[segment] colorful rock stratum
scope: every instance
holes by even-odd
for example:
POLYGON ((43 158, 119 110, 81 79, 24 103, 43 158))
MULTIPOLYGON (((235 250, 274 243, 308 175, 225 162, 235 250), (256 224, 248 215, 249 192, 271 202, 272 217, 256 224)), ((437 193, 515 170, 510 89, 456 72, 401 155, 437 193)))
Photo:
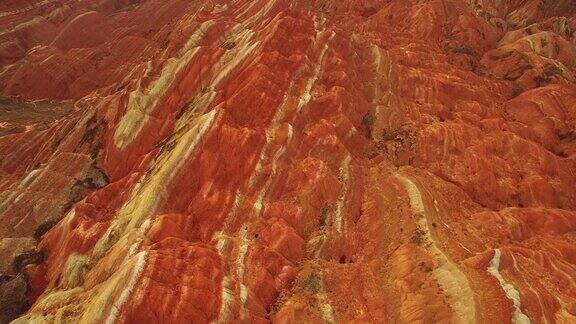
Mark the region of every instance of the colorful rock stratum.
POLYGON ((567 0, 1 0, 0 5, 0 305, 1 323, 576 323, 576 1, 567 0))

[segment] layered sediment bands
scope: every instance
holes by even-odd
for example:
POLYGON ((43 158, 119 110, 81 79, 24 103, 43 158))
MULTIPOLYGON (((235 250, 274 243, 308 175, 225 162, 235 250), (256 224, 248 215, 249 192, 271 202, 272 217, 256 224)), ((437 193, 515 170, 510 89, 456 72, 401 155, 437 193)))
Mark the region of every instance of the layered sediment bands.
POLYGON ((1 322, 96 323, 231 323, 242 322, 317 323, 358 322, 391 323, 576 323, 576 123, 575 48, 576 8, 571 1, 472 1, 458 0, 326 1, 246 0, 230 1, 52 1, 4 1, 0 6, 0 178, 0 300, 1 322))

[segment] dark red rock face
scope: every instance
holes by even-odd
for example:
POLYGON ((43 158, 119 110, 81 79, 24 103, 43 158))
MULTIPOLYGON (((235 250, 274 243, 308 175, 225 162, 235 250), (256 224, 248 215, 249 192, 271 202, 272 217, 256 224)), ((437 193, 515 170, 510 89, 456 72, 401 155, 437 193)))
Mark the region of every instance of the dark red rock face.
POLYGON ((207 1, 171 0, 3 0, 0 4, 0 182, 0 322, 29 323, 237 323, 241 322, 316 323, 329 322, 422 323, 576 323, 576 6, 572 0, 422 0, 310 1, 265 0, 207 1))

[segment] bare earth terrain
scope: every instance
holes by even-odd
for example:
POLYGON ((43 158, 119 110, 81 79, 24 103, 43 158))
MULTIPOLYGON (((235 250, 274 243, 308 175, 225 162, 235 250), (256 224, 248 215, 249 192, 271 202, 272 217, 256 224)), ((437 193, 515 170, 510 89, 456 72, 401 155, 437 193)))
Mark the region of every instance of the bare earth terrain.
POLYGON ((576 323, 576 3, 571 0, 210 0, 1 0, 0 5, 0 323, 461 323, 576 323))

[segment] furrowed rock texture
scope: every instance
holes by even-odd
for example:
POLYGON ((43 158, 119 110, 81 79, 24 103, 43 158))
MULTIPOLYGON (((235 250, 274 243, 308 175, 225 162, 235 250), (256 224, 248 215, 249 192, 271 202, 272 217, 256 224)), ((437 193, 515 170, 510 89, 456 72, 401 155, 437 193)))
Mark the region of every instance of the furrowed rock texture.
POLYGON ((226 1, 154 0, 5 0, 0 3, 0 188, 0 323, 326 323, 349 322, 396 323, 576 323, 576 6, 572 0, 401 0, 329 1, 246 0, 226 1))

